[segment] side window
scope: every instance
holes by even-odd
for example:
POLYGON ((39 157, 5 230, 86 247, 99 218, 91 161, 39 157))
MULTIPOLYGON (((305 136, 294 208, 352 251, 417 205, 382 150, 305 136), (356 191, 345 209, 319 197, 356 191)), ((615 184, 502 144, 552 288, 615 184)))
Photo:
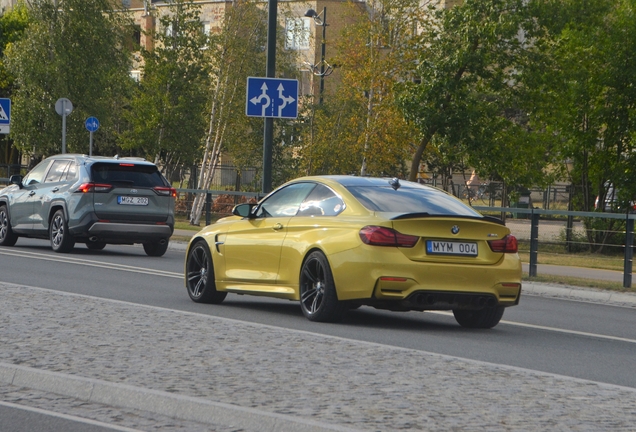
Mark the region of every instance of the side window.
POLYGON ((298 183, 286 187, 278 191, 261 204, 256 213, 256 217, 290 217, 295 215, 298 211, 300 205, 315 186, 315 183, 298 183))
POLYGON ((53 162, 53 163, 45 178, 44 182, 46 183, 59 182, 64 180, 65 174, 67 169, 70 162, 69 160, 57 160, 53 162))
POLYGON ((301 204, 297 216, 336 216, 344 210, 345 206, 344 201, 330 189, 323 185, 317 185, 316 187, 301 204))
POLYGON ((77 177, 77 166, 75 162, 71 162, 68 167, 68 169, 65 177, 66 181, 71 181, 76 179, 77 177))
POLYGON ((23 180, 23 184, 26 186, 41 183, 46 172, 47 167, 49 166, 50 160, 45 160, 41 162, 27 174, 23 180))

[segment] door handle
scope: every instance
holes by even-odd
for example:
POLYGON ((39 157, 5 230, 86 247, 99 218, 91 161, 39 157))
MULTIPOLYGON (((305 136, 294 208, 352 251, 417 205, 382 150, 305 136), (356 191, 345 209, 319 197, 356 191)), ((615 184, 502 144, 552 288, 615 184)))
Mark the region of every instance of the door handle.
POLYGON ((52 189, 52 192, 56 192, 60 189, 57 187, 56 187, 52 189))
POLYGON ((32 196, 36 194, 36 192, 35 191, 31 191, 29 194, 29 196, 32 196))
POLYGON ((274 225, 273 228, 276 231, 283 229, 283 225, 279 223, 278 223, 274 225))

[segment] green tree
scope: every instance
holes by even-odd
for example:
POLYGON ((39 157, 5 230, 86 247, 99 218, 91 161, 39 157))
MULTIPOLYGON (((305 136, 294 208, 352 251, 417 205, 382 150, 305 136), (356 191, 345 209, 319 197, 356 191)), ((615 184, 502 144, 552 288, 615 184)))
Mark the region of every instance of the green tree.
POLYGON ((131 26, 130 21, 112 9, 112 2, 105 0, 60 0, 56 2, 45 0, 32 0, 30 10, 31 22, 24 38, 8 46, 5 55, 7 68, 14 77, 16 89, 13 94, 12 126, 11 135, 19 149, 26 153, 41 156, 60 152, 62 147, 61 118, 54 110, 56 99, 63 97, 70 99, 75 109, 67 118, 67 151, 88 153, 89 139, 84 124, 86 117, 96 116, 102 125, 95 135, 95 153, 110 153, 115 151, 115 131, 121 127, 119 114, 122 110, 123 98, 132 83, 129 75, 130 57, 125 48, 131 26))
POLYGON ((152 51, 142 50, 142 78, 126 111, 126 117, 131 127, 120 136, 122 147, 135 150, 161 164, 168 176, 175 165, 191 166, 197 159, 200 154, 200 148, 206 127, 205 115, 208 99, 207 95, 210 81, 210 61, 207 51, 208 38, 203 32, 200 17, 200 7, 189 0, 174 0, 159 19, 159 30, 153 34, 156 46, 152 51))
POLYGON ((545 140, 539 135, 534 135, 528 127, 527 111, 523 101, 524 88, 523 72, 532 57, 533 45, 529 37, 535 34, 534 23, 523 0, 466 0, 462 5, 429 13, 427 20, 421 22, 422 39, 419 51, 417 80, 399 84, 399 102, 407 120, 418 127, 420 139, 412 158, 409 179, 415 181, 421 161, 435 160, 444 168, 473 166, 482 178, 501 180, 512 185, 528 185, 539 184, 547 180, 544 169, 549 160, 545 140))
POLYGON ((574 209, 588 211, 593 209, 595 196, 600 195, 602 203, 609 184, 615 185, 623 204, 636 196, 636 175, 634 150, 636 123, 636 6, 631 0, 535 0, 536 14, 547 35, 536 44, 548 61, 535 74, 534 89, 537 96, 533 98, 535 105, 532 121, 535 127, 548 131, 558 142, 559 160, 571 162, 570 177, 575 188, 574 209))
MULTIPOLYGON (((206 133, 202 151, 197 189, 208 189, 216 173, 221 157, 233 163, 239 170, 261 164, 263 144, 263 119, 245 117, 245 100, 247 77, 265 75, 267 36, 267 13, 260 8, 258 3, 254 1, 236 2, 226 10, 221 31, 211 36, 209 46, 213 65, 206 133)), ((280 174, 281 168, 289 160, 290 146, 284 146, 286 134, 293 128, 292 122, 282 123, 275 124, 274 160, 277 167, 273 172, 280 174)), ((284 33, 279 27, 277 46, 277 75, 290 78, 295 77, 295 53, 284 51, 284 33)), ((198 226, 205 200, 205 194, 200 194, 195 197, 189 221, 198 226)), ((281 176, 277 175, 274 181, 280 181, 281 176)))
MULTIPOLYGON (((23 0, 21 0, 11 9, 0 17, 0 97, 5 98, 11 98, 14 90, 14 77, 7 70, 5 66, 4 55, 5 49, 22 38, 29 23, 29 17, 28 10, 23 0)), ((0 135, 0 163, 15 164, 19 163, 19 152, 13 145, 13 140, 9 139, 6 135, 0 135)))
POLYGON ((369 12, 361 16, 359 6, 352 3, 350 15, 345 18, 352 21, 340 35, 334 35, 336 55, 328 61, 338 66, 333 78, 341 80, 336 90, 327 94, 322 104, 310 104, 306 116, 308 126, 303 138, 301 171, 311 174, 327 174, 356 173, 362 175, 387 175, 404 176, 407 172, 405 162, 412 153, 417 136, 417 129, 406 123, 396 103, 394 88, 395 83, 409 78, 413 75, 419 38, 415 28, 426 10, 419 1, 403 0, 378 0, 368 4, 369 12))

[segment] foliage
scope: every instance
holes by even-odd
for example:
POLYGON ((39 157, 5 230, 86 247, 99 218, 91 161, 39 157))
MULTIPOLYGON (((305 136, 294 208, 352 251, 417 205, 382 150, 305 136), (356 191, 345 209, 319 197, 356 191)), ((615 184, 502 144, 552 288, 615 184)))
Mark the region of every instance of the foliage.
POLYGON ((427 20, 421 23, 422 36, 418 69, 419 81, 401 83, 399 101, 407 120, 418 127, 421 137, 411 163, 410 179, 415 180, 420 162, 428 162, 446 169, 473 166, 482 179, 501 180, 511 185, 543 184, 548 179, 543 170, 549 161, 545 141, 529 129, 526 110, 523 104, 523 69, 532 59, 533 45, 526 40, 527 35, 533 34, 533 20, 522 0, 466 0, 461 6, 433 11, 427 20))
POLYGON ((542 97, 536 97, 535 124, 547 130, 559 140, 557 148, 561 160, 572 161, 571 180, 583 190, 575 198, 575 210, 592 211, 595 196, 600 194, 602 203, 609 184, 619 185, 619 201, 627 201, 636 194, 636 177, 634 149, 636 86, 636 13, 634 2, 629 0, 535 0, 538 20, 547 33, 537 44, 549 61, 543 71, 537 72, 534 91, 542 97))
POLYGON ((168 175, 171 167, 177 164, 191 165, 200 157, 201 145, 206 128, 206 113, 211 65, 208 53, 208 37, 203 33, 200 21, 200 7, 189 0, 174 0, 159 19, 159 30, 147 36, 154 37, 156 47, 151 51, 141 50, 143 78, 137 87, 125 115, 130 127, 121 134, 120 139, 121 146, 125 149, 134 149, 148 158, 161 162, 168 175))
MULTIPOLYGON (((14 7, 0 17, 0 56, 4 56, 5 49, 22 38, 26 29, 29 24, 29 17, 28 10, 24 2, 20 0, 14 7)), ((5 134, 0 137, 0 163, 8 163, 17 164, 19 155, 17 150, 13 145, 13 140, 9 139, 5 134)), ((0 97, 5 98, 11 98, 14 88, 13 84, 14 78, 7 70, 5 66, 4 57, 0 63, 0 97)))
POLYGON ((5 52, 7 69, 14 75, 16 89, 13 95, 12 123, 11 136, 19 149, 26 153, 41 156, 59 153, 62 148, 61 118, 54 110, 56 99, 63 97, 70 99, 75 109, 67 118, 67 149, 71 152, 88 152, 89 135, 84 126, 85 119, 90 116, 96 116, 102 125, 95 135, 95 152, 110 153, 116 150, 114 143, 115 132, 119 125, 117 119, 122 103, 122 95, 128 91, 130 55, 124 50, 128 21, 121 15, 114 12, 110 0, 61 0, 56 8, 52 2, 45 0, 32 0, 30 14, 32 19, 24 38, 8 46, 5 52))
POLYGON ((370 5, 370 13, 361 17, 358 5, 353 5, 348 19, 352 21, 340 35, 334 36, 338 54, 330 61, 338 66, 337 75, 340 81, 335 92, 330 92, 324 99, 323 104, 311 104, 305 114, 307 125, 299 151, 301 172, 309 174, 345 174, 405 176, 407 171, 404 163, 411 154, 416 138, 416 130, 406 123, 396 104, 393 83, 407 78, 412 74, 418 37, 413 30, 423 11, 418 1, 404 0, 380 0, 370 5))

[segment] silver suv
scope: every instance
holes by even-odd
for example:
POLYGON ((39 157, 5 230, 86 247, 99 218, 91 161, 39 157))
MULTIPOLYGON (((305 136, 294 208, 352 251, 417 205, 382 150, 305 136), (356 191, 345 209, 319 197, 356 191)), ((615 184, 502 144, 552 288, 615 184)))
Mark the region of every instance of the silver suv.
POLYGON ((42 161, 25 176, 11 176, 10 185, 0 191, 0 246, 13 246, 19 237, 48 238, 55 252, 68 252, 72 250, 76 242, 84 242, 89 249, 100 250, 107 244, 128 244, 141 243, 148 256, 161 256, 166 252, 169 240, 174 230, 174 200, 176 193, 154 164, 139 158, 100 157, 75 154, 63 154, 50 157, 42 161))

